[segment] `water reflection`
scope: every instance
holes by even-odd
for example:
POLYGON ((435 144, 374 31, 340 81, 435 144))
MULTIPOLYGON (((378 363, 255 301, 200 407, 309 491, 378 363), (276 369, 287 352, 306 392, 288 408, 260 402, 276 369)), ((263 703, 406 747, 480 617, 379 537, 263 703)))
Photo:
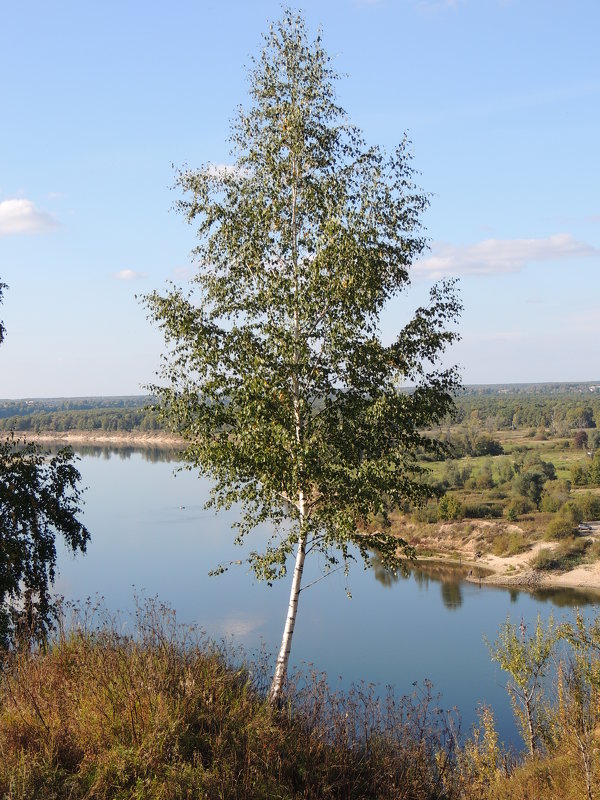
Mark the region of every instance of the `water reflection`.
POLYGON ((370 558, 370 565, 376 580, 384 587, 389 588, 399 581, 401 577, 408 577, 409 572, 407 568, 396 570, 390 569, 383 564, 379 552, 374 552, 370 558))
MULTIPOLYGON (((123 461, 130 460, 132 455, 139 455, 145 461, 152 463, 180 462, 180 450, 176 447, 137 444, 131 445, 113 443, 105 445, 73 443, 71 445, 76 453, 80 456, 106 460, 110 460, 113 456, 123 461)), ((64 447, 64 443, 43 443, 42 448, 53 454, 64 447)))
POLYGON ((441 595, 444 606, 451 610, 458 608, 462 605, 463 600, 461 590, 460 581, 442 581, 441 590, 441 595))
POLYGON ((422 562, 410 565, 410 571, 415 581, 420 587, 428 589, 430 582, 440 583, 441 597, 444 607, 450 610, 455 610, 461 607, 463 603, 463 597, 461 585, 470 570, 460 567, 455 567, 436 562, 422 562))
MULTIPOLYGON (((390 588, 402 578, 406 579, 412 576, 416 584, 421 588, 427 590, 431 581, 441 583, 441 596, 444 606, 448 609, 453 610, 459 608, 463 602, 461 584, 471 570, 430 561, 422 562, 404 562, 402 569, 394 571, 387 568, 383 565, 378 553, 374 553, 370 560, 372 570, 375 578, 383 587, 390 588)), ((476 577, 483 576, 483 571, 477 573, 476 577)))
MULTIPOLYGON (((441 598, 445 607, 450 610, 455 610, 461 607, 463 603, 462 587, 468 577, 482 578, 490 572, 482 568, 469 569, 461 566, 432 561, 405 562, 403 570, 393 571, 383 565, 377 553, 374 553, 370 561, 374 577, 383 587, 390 588, 400 580, 411 577, 419 587, 425 590, 430 589, 430 583, 440 583, 441 598)), ((520 589, 512 587, 507 589, 511 603, 517 604, 521 595, 527 596, 539 602, 549 602, 559 608, 591 606, 600 604, 600 591, 579 589, 567 587, 528 589, 520 589)))
POLYGON ((118 446, 77 445, 77 451, 79 454, 96 458, 102 458, 107 460, 114 456, 122 460, 129 460, 133 454, 139 454, 143 460, 152 463, 170 462, 179 460, 179 450, 176 448, 168 448, 153 446, 130 446, 128 445, 118 446))
MULTIPOLYGON (((600 592, 596 590, 588 590, 563 587, 564 588, 541 589, 537 589, 530 592, 531 596, 536 600, 542 602, 550 602, 554 605, 560 608, 566 608, 596 605, 600 604, 600 592)), ((518 596, 518 591, 514 593, 518 596)))

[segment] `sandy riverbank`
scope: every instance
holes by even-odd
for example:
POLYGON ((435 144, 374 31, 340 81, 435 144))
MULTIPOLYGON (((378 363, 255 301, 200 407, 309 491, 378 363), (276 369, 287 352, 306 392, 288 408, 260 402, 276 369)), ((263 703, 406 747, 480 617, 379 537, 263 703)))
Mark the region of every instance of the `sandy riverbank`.
POLYGON ((87 431, 46 432, 16 431, 15 437, 42 444, 57 445, 88 445, 92 446, 137 447, 142 448, 151 447, 180 448, 185 443, 182 439, 166 432, 156 431, 113 431, 91 430, 87 431))
MULTIPOLYGON (((559 546, 557 542, 536 542, 525 552, 509 556, 497 556, 490 553, 478 554, 478 538, 482 530, 491 526, 508 531, 519 531, 519 526, 500 522, 474 521, 472 536, 461 541, 455 538, 445 539, 446 543, 450 545, 449 550, 443 559, 444 563, 459 565, 473 570, 474 574, 464 578, 482 585, 492 585, 533 590, 548 588, 570 588, 598 592, 598 600, 600 604, 600 561, 590 564, 581 565, 572 570, 561 572, 532 570, 529 563, 541 549, 552 550, 559 546), (480 578, 477 574, 478 568, 488 573, 480 578)), ((598 535, 588 537, 594 540, 598 535)), ((442 533, 444 528, 450 526, 441 526, 442 533)), ((434 557, 439 561, 439 555, 434 557)))

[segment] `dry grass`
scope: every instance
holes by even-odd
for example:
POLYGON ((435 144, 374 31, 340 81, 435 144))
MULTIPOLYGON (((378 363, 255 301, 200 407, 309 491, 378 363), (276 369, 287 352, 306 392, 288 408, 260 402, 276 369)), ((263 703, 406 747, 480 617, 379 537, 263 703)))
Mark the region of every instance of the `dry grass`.
MULTIPOLYGON (((580 661, 576 681, 566 667, 559 669, 558 703, 545 702, 549 733, 545 753, 535 759, 517 758, 499 745, 491 709, 483 709, 479 727, 462 746, 455 718, 439 710, 430 684, 426 683, 409 697, 379 696, 372 685, 360 685, 345 693, 332 691, 322 675, 301 676, 289 686, 285 707, 274 710, 266 701, 266 668, 242 663, 239 653, 227 653, 192 630, 180 629, 168 609, 152 603, 139 611, 132 636, 122 636, 118 622, 85 614, 59 630, 55 641, 43 649, 7 655, 0 677, 0 796, 9 800, 93 800, 175 800, 179 798, 359 800, 523 800, 553 798, 557 800, 592 800, 600 796, 599 705, 600 664, 595 659, 580 661)), ((600 621, 591 629, 594 643, 600 641, 600 621)), ((586 630, 581 626, 578 641, 589 648, 586 630)))
POLYGON ((68 632, 63 628, 53 643, 43 650, 13 654, 4 662, 0 692, 0 796, 12 800, 40 798, 156 798, 411 798, 427 800, 456 797, 454 762, 455 735, 448 718, 437 712, 429 684, 412 697, 380 699, 371 686, 360 686, 345 694, 331 692, 322 676, 312 676, 290 688, 286 707, 276 711, 265 700, 264 670, 246 665, 233 666, 237 658, 192 632, 180 630, 169 610, 152 604, 138 613, 135 635, 121 636, 113 620, 92 626, 79 616, 68 632))

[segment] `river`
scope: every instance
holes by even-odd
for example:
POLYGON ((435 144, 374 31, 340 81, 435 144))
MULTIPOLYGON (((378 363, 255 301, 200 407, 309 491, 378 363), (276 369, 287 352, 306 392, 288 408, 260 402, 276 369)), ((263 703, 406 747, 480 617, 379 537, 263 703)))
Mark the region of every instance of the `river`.
MULTIPOLYGON (((269 531, 259 531, 248 542, 247 550, 233 545, 235 509, 216 516, 203 508, 209 492, 209 483, 190 471, 173 472, 177 465, 159 452, 97 450, 85 452, 79 463, 85 494, 84 520, 92 535, 86 555, 73 557, 59 546, 59 575, 54 589, 68 600, 102 599, 108 610, 126 612, 134 607, 134 595, 155 597, 176 610, 179 621, 198 624, 212 637, 227 639, 253 653, 264 647, 271 654, 278 648, 289 592, 288 580, 269 586, 257 582, 243 562, 245 551, 259 548, 269 531), (209 578, 208 571, 223 562, 231 565, 226 574, 209 578)), ((331 575, 302 593, 290 663, 326 672, 331 684, 345 687, 361 680, 394 687, 399 694, 411 693, 415 681, 431 680, 444 708, 458 708, 466 731, 474 723, 478 703, 489 703, 495 710, 501 739, 518 743, 500 668, 491 662, 485 639, 492 642, 505 618, 533 627, 537 617, 572 617, 574 606, 584 606, 587 614, 594 614, 597 596, 568 591, 548 591, 540 595, 462 582, 456 573, 426 565, 394 581, 356 564, 346 580, 341 573, 331 575)), ((307 562, 306 585, 319 576, 321 566, 316 559, 307 562)))

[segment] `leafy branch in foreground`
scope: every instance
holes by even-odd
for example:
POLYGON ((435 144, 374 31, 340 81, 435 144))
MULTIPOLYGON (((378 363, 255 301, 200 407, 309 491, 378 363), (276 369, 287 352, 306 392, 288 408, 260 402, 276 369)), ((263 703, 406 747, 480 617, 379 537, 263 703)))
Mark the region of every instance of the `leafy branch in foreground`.
POLYGON ((62 535, 67 546, 73 551, 85 551, 89 533, 76 516, 80 510, 80 474, 73 464, 73 454, 70 448, 63 449, 50 459, 34 444, 12 438, 0 443, 0 643, 5 646, 22 630, 29 635, 44 635, 52 623, 55 611, 50 592, 55 575, 57 553, 55 539, 57 533, 62 535))
POLYGON ((239 503, 238 542, 260 523, 270 519, 276 529, 265 551, 248 557, 257 577, 270 581, 286 575, 288 557, 296 553, 289 607, 271 691, 272 702, 280 700, 287 668, 306 554, 321 552, 327 570, 347 566, 359 553, 368 564, 374 548, 384 567, 396 568, 410 548, 387 530, 387 511, 408 502, 421 503, 434 492, 423 482, 417 452, 439 453, 443 446, 421 432, 449 414, 459 382, 455 368, 435 369, 439 356, 458 336, 452 327, 461 309, 452 281, 433 286, 428 306, 419 308, 390 344, 383 343, 378 322, 383 307, 409 286, 409 268, 427 246, 419 220, 429 201, 416 186, 407 139, 389 155, 367 145, 336 102, 334 84, 336 77, 319 37, 310 42, 302 18, 285 9, 282 19, 272 25, 251 73, 251 107, 240 112, 231 137, 237 159, 233 167, 207 167, 179 172, 176 185, 185 193, 178 207, 198 228, 199 244, 194 252, 198 267, 194 290, 188 294, 173 286, 166 294, 153 293, 144 298, 151 318, 162 329, 168 348, 161 374, 163 383, 151 387, 171 428, 187 440, 187 463, 213 479, 213 504, 220 508, 239 503), (398 392, 400 382, 414 384, 414 392, 398 392), (376 531, 371 524, 375 518, 383 522, 376 531))

